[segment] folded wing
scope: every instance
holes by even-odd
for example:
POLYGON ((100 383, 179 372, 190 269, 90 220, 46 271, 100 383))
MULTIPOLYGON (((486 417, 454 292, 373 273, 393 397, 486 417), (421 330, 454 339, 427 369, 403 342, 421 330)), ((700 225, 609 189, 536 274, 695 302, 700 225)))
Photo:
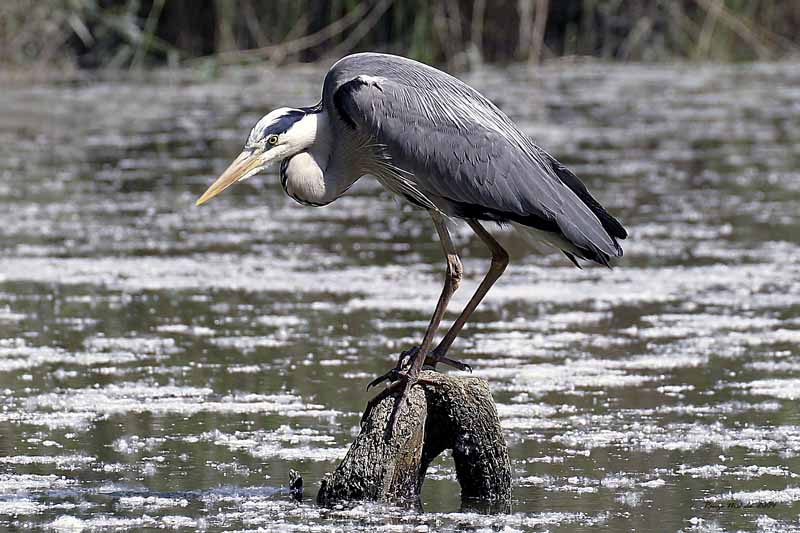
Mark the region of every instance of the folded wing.
POLYGON ((495 106, 471 87, 440 71, 404 58, 375 54, 358 54, 344 59, 333 67, 326 78, 323 98, 338 114, 346 126, 370 135, 383 149, 393 165, 407 172, 419 190, 452 216, 502 222, 514 222, 556 235, 570 244, 568 252, 608 265, 609 258, 623 255, 617 240, 627 237, 624 228, 595 200, 576 176, 529 139, 495 106))

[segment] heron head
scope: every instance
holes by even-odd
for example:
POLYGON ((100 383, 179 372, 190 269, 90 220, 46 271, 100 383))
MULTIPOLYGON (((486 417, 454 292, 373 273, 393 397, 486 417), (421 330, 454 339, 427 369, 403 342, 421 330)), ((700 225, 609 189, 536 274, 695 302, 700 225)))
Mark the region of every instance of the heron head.
POLYGON ((234 183, 244 180, 265 170, 274 162, 289 158, 308 148, 315 141, 317 128, 316 113, 306 110, 291 108, 280 108, 271 112, 258 121, 252 130, 242 152, 196 202, 196 205, 201 205, 219 194, 234 183))

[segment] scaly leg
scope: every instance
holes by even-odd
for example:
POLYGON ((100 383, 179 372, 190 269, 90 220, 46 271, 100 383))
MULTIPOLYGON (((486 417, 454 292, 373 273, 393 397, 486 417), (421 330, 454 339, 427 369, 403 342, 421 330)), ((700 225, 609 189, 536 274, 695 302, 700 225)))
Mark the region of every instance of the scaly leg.
POLYGON ((434 368, 438 362, 461 369, 470 369, 468 365, 445 357, 445 355, 467 321, 493 285, 501 276, 508 264, 509 260, 508 254, 495 238, 476 220, 469 219, 467 222, 480 239, 485 243, 492 253, 491 264, 489 270, 471 298, 461 313, 435 349, 428 355, 425 364, 434 368))
MULTIPOLYGON (((462 276, 462 264, 452 241, 443 216, 440 212, 432 211, 431 215, 444 252, 446 257, 447 269, 443 288, 428 327, 418 350, 414 353, 409 354, 411 358, 410 368, 406 371, 398 371, 396 375, 398 381, 390 387, 392 392, 399 391, 400 393, 396 400, 388 425, 389 433, 393 432, 398 411, 406 401, 408 392, 413 385, 417 383, 419 374, 423 364, 431 348, 433 339, 453 293, 458 289, 462 276)), ((385 397, 384 392, 374 398, 385 397)))
MULTIPOLYGON (((491 264, 489 270, 462 312, 435 349, 428 354, 424 363, 426 367, 435 370, 437 364, 441 363, 465 371, 471 371, 471 367, 465 363, 446 357, 447 352, 467 321, 493 285, 502 275, 509 262, 509 257, 506 251, 482 225, 477 220, 467 220, 468 224, 487 246, 492 254, 491 264)), ((375 380, 367 388, 385 381, 393 381, 397 379, 400 371, 407 365, 409 360, 419 352, 418 346, 402 352, 397 366, 375 380)))

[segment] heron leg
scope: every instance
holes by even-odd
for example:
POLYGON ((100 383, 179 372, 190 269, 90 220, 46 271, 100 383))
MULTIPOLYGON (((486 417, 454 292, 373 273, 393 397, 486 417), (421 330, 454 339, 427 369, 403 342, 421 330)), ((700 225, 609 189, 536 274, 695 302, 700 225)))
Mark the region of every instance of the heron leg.
POLYGON ((468 219, 467 222, 472 229, 490 250, 492 255, 490 268, 468 303, 437 346, 427 357, 425 364, 435 369, 436 364, 441 363, 456 367, 462 370, 471 368, 463 363, 445 357, 445 355, 467 321, 493 285, 498 280, 505 270, 509 262, 509 257, 507 252, 493 236, 476 220, 468 219))
MULTIPOLYGON (((388 380, 395 381, 397 378, 397 372, 410 367, 411 359, 419 353, 420 346, 413 346, 413 347, 401 353, 398 365, 372 382, 368 388, 382 381, 388 380)), ((435 364, 441 363, 455 368, 462 371, 467 371, 471 372, 471 366, 465 363, 442 356, 438 355, 436 348, 429 353, 424 362, 423 369, 431 370, 435 370, 435 364)))
POLYGON ((419 347, 414 347, 402 352, 399 357, 396 366, 372 380, 367 386, 367 390, 385 381, 396 381, 400 372, 407 366, 412 356, 413 358, 417 353, 419 347))
MULTIPOLYGON (((374 379, 367 385, 366 389, 369 390, 385 381, 395 382, 400 378, 401 372, 410 368, 411 361, 419 352, 420 346, 414 346, 402 352, 401 352, 396 365, 383 374, 380 375, 374 379)), ((435 365, 441 363, 455 368, 462 371, 472 371, 471 366, 465 363, 442 356, 438 356, 433 350, 425 360, 423 369, 435 370, 435 365)))
MULTIPOLYGON (((391 384, 370 399, 360 421, 362 425, 368 418, 374 408, 382 401, 386 398, 402 392, 406 394, 407 374, 404 372, 398 374, 391 384)), ((389 424, 387 424, 388 436, 394 431, 394 423, 397 413, 402 405, 401 398, 398 397, 395 402, 390 417, 389 424)), ((419 385, 441 386, 440 382, 430 380, 419 377, 412 384, 419 385)))
POLYGON ((411 353, 411 365, 408 371, 409 376, 418 376, 426 357, 430 351, 437 330, 452 296, 459 286, 462 278, 463 270, 462 264, 445 223, 444 216, 436 211, 431 213, 446 258, 447 266, 443 288, 428 327, 421 343, 415 353, 411 353))
POLYGON ((391 376, 386 379, 396 378, 394 383, 384 391, 376 396, 375 400, 384 398, 388 395, 399 391, 389 423, 389 431, 393 433, 396 417, 398 412, 405 402, 410 388, 419 382, 419 374, 433 343, 433 339, 452 296, 460 284, 463 268, 459 257, 451 238, 443 214, 432 210, 431 215, 445 255, 447 264, 446 274, 442 291, 422 341, 417 350, 411 350, 407 352, 410 358, 410 364, 407 370, 390 371, 391 376))

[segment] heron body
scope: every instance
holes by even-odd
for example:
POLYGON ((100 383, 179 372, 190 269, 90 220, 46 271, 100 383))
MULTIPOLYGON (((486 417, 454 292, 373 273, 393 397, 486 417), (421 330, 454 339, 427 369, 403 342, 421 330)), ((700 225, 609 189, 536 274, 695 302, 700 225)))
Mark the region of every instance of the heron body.
POLYGON ((290 197, 305 205, 323 206, 339 198, 363 175, 372 175, 392 193, 430 212, 448 262, 445 285, 421 345, 405 354, 410 361, 404 366, 403 357, 389 377, 404 378, 394 382, 404 392, 415 382, 424 361, 449 363, 462 369, 466 366, 444 356, 466 321, 509 262, 507 253, 480 222, 510 223, 562 251, 577 265, 584 259, 608 266, 611 260, 623 255, 618 240, 628 236, 621 224, 603 208, 571 171, 539 147, 487 98, 455 77, 413 60, 387 54, 363 53, 347 56, 332 66, 324 80, 321 102, 313 107, 276 109, 260 120, 252 131, 242 153, 198 201, 200 205, 234 183, 249 178, 279 160, 281 186, 290 197), (448 217, 464 219, 492 252, 491 268, 469 303, 434 350, 432 340, 450 298, 461 280, 461 264, 444 222, 448 217))

